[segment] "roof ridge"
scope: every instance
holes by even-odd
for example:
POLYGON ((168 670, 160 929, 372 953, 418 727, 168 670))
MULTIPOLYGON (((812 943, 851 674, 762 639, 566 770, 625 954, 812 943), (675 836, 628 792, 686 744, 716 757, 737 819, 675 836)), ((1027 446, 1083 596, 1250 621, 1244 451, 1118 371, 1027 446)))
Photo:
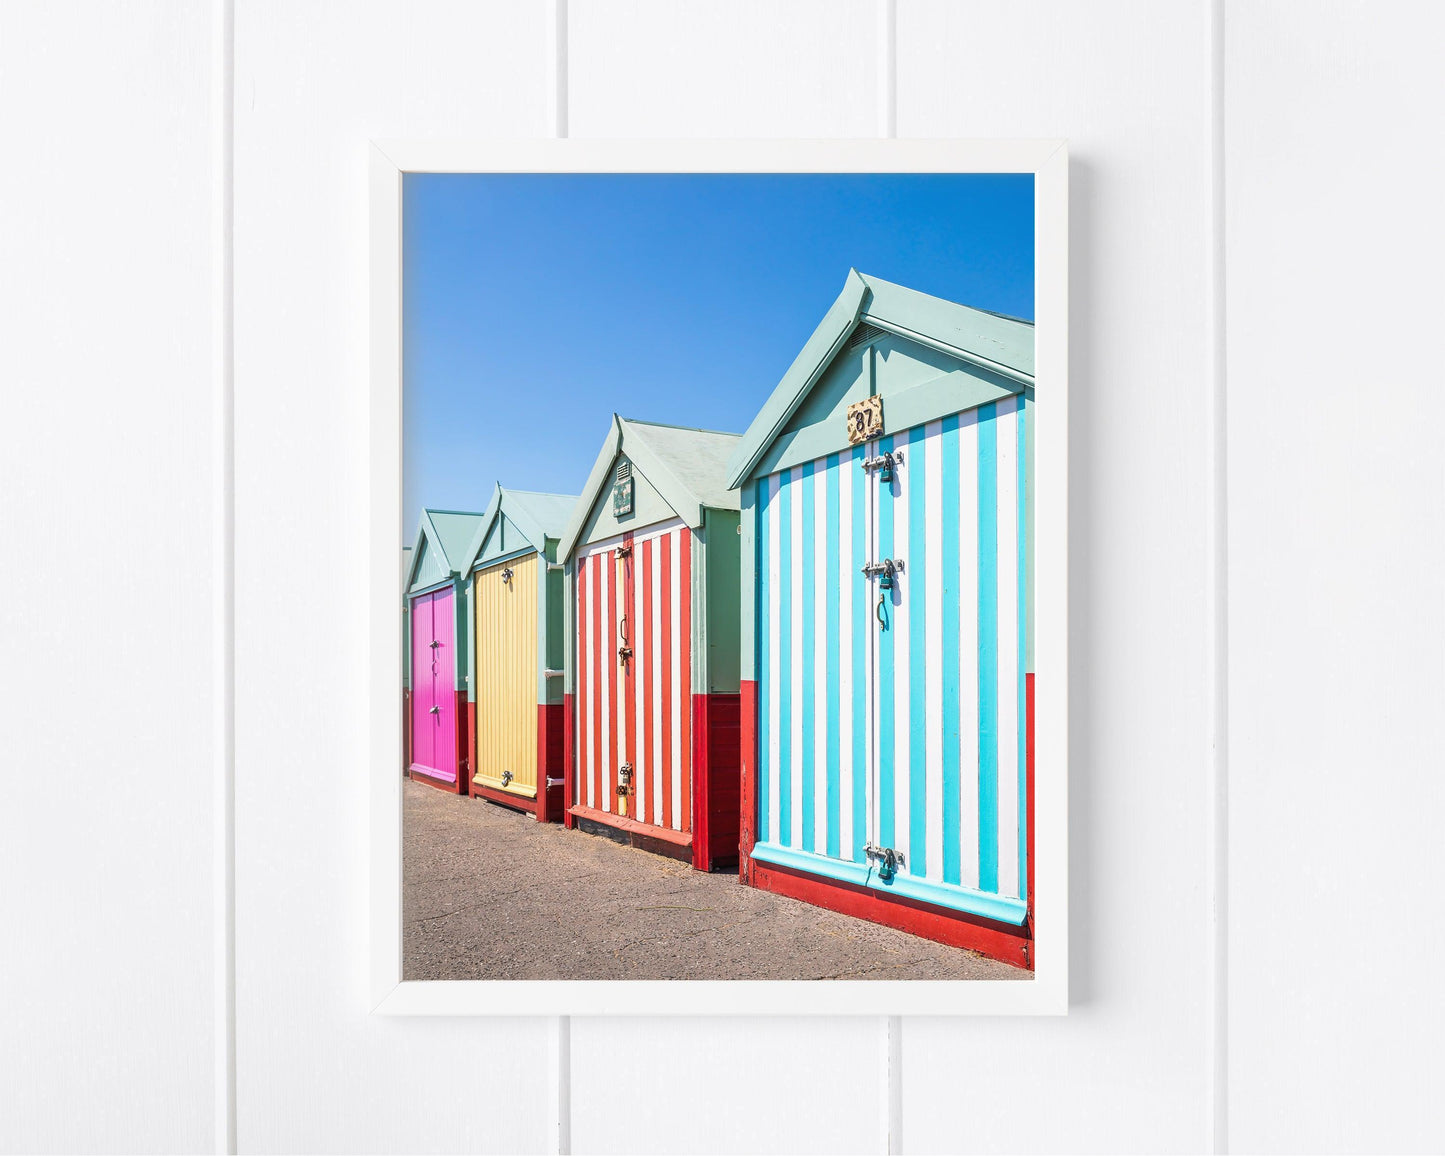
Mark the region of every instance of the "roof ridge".
POLYGON ((741 437, 740 433, 694 426, 690 426, 639 419, 629 418, 619 414, 619 419, 633 425, 645 425, 660 428, 720 435, 718 436, 741 437))

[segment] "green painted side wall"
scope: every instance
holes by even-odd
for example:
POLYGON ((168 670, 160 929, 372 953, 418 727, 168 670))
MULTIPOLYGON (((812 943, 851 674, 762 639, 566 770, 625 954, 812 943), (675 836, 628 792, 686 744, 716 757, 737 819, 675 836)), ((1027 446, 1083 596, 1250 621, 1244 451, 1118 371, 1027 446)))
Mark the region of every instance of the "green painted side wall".
POLYGON ((562 575, 562 617, 563 667, 565 673, 563 681, 563 694, 570 694, 574 692, 576 631, 575 624, 575 585, 574 566, 571 560, 567 560, 562 575))
POLYGON ((706 665, 708 693, 737 693, 739 689, 741 632, 740 588, 741 584, 739 513, 708 508, 705 512, 701 535, 704 545, 702 562, 706 569, 704 616, 706 623, 706 665))
POLYGON ((757 563, 756 520, 757 481, 750 480, 743 483, 740 494, 741 500, 738 570, 740 578, 739 606, 740 620, 740 680, 756 681, 756 595, 760 580, 757 563))
MULTIPOLYGON (((588 516, 578 545, 584 545, 609 538, 628 531, 639 530, 652 524, 677 517, 677 513, 633 463, 634 493, 633 514, 617 519, 612 512, 612 485, 605 486, 588 516)), ((620 461, 628 459, 620 454, 613 462, 610 472, 614 475, 620 461)))
POLYGON ((468 702, 475 702, 476 672, 476 648, 474 644, 475 599, 474 586, 471 576, 467 574, 459 584, 461 589, 456 600, 458 604, 465 602, 464 612, 458 626, 458 639, 462 638, 462 630, 465 630, 465 641, 457 644, 466 648, 465 683, 468 702))
POLYGON ((546 549, 539 558, 539 594, 540 602, 538 620, 540 634, 538 652, 542 657, 543 670, 539 670, 538 703, 557 704, 563 701, 565 679, 545 676, 544 669, 565 669, 565 656, 564 585, 562 572, 549 569, 547 564, 555 561, 558 542, 556 538, 546 538, 546 549))
POLYGON ((875 393, 884 398, 883 412, 885 432, 891 434, 1018 393, 1023 388, 1014 381, 889 333, 862 347, 840 351, 778 437, 764 453, 752 476, 761 476, 849 448, 845 420, 847 407, 875 393))
POLYGON ((1034 673, 1035 605, 1035 518, 1034 514, 1036 482, 1035 449, 1035 418, 1036 412, 1034 387, 1027 387, 1024 392, 1025 434, 1025 564, 1026 584, 1025 605, 1026 639, 1025 672, 1034 673))
POLYGON ((415 574, 408 591, 413 592, 432 586, 447 579, 451 574, 439 555, 424 535, 421 535, 420 552, 415 564, 415 574))
POLYGON ((511 554, 534 549, 532 545, 505 513, 501 513, 497 518, 489 530, 481 548, 478 553, 476 565, 489 565, 511 554))

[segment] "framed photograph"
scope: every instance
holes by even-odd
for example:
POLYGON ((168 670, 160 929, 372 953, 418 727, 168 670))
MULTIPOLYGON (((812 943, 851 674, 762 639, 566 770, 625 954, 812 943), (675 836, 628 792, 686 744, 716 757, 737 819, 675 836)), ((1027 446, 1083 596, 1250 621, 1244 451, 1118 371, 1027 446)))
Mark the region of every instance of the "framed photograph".
POLYGON ((383 1014, 1064 1014, 1068 998, 1067 763, 1068 150, 1062 142, 868 141, 375 143, 371 156, 370 742, 372 1006, 383 1014))

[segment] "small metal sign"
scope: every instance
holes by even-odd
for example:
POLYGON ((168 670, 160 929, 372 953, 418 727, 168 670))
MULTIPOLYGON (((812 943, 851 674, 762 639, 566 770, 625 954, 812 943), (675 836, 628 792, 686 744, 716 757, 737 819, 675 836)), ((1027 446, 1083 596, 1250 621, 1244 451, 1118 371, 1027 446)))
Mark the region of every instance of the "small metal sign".
POLYGON ((846 412, 848 439, 850 444, 857 445, 881 437, 884 432, 882 405, 882 396, 872 396, 849 406, 846 412))
POLYGON ((613 491, 613 515, 619 517, 633 513, 634 493, 634 479, 630 476, 616 482, 613 491))

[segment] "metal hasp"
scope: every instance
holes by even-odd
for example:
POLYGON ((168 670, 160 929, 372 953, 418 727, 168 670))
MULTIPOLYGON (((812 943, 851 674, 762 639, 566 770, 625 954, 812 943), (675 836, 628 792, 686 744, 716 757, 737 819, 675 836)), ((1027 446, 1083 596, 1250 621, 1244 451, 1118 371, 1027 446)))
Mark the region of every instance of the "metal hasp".
POLYGON ((889 881, 896 875, 897 869, 904 861, 904 857, 891 847, 883 847, 870 843, 865 846, 865 857, 869 860, 877 861, 879 865, 878 870, 879 878, 884 881, 889 881))
POLYGON ((896 467, 902 465, 904 461, 904 452, 900 449, 870 458, 865 458, 861 463, 865 473, 878 472, 878 481, 885 483, 890 483, 894 480, 896 467))
POLYGON ((509 785, 514 777, 513 772, 509 769, 507 769, 502 772, 501 781, 504 787, 509 785))
POLYGON ((862 574, 866 577, 880 576, 879 590, 893 590, 895 577, 904 573, 904 563, 902 559, 895 560, 888 558, 878 562, 866 563, 861 569, 862 574))
POLYGON ((625 796, 632 793, 632 784, 634 769, 632 763, 623 763, 619 768, 618 776, 619 780, 615 792, 620 796, 625 796))

